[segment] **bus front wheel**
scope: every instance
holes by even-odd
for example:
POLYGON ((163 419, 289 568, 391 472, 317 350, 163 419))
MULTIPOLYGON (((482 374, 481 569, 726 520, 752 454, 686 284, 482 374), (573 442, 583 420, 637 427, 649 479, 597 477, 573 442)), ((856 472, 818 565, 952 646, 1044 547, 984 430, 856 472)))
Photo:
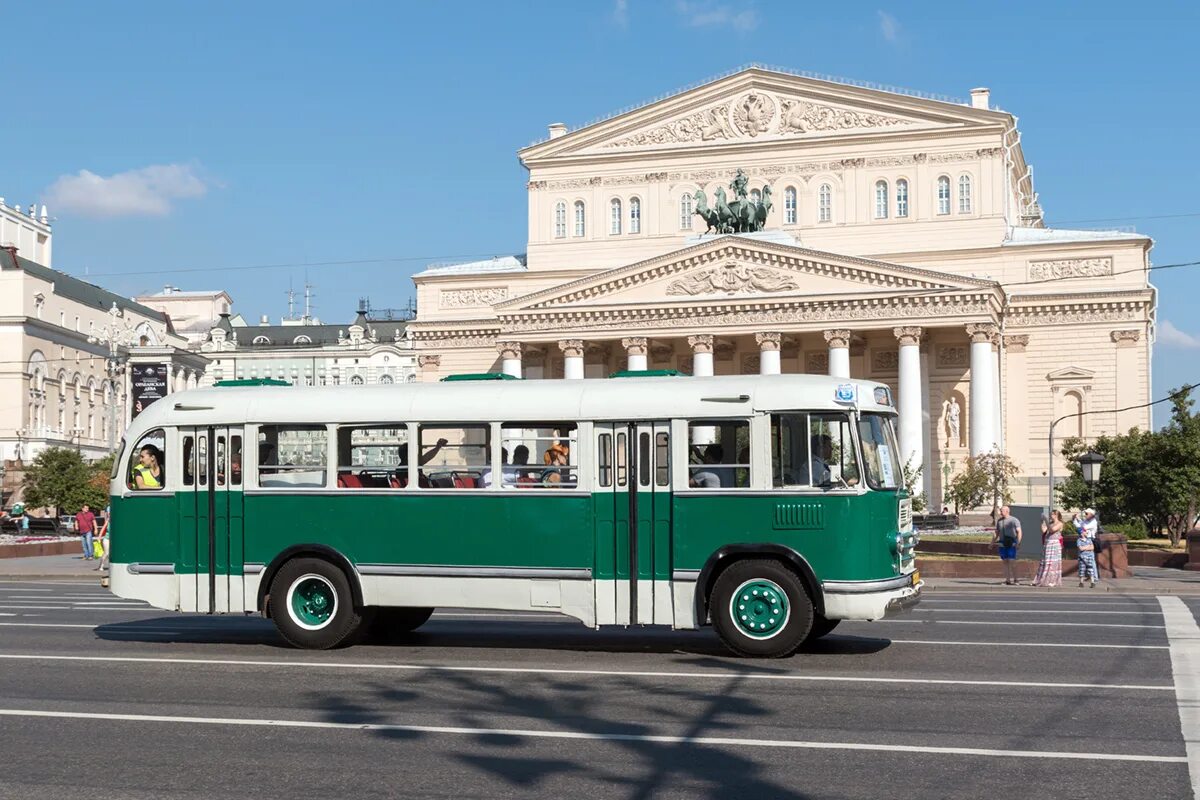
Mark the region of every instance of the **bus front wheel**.
POLYGON ((271 584, 272 617, 282 637, 295 647, 307 649, 327 649, 349 643, 363 622, 362 615, 355 609, 349 582, 342 570, 326 561, 315 558, 300 558, 286 563, 275 576, 271 584))
POLYGON ((789 656, 805 641, 813 624, 814 608, 800 577, 779 561, 760 559, 737 561, 719 574, 711 593, 710 612, 714 628, 726 646, 735 653, 744 656, 773 658, 789 656))

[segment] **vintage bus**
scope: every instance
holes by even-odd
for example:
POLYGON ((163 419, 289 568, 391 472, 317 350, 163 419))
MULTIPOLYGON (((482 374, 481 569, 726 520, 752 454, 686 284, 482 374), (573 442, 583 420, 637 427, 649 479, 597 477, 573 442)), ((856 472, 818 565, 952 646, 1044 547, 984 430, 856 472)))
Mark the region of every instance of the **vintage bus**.
POLYGON ((357 641, 361 635, 411 632, 440 607, 558 612, 590 625, 660 625, 685 630, 711 624, 731 651, 746 656, 783 657, 846 620, 876 620, 916 603, 923 587, 915 566, 911 502, 904 489, 894 430, 896 410, 885 384, 808 375, 700 377, 640 371, 598 380, 508 380, 499 375, 455 376, 440 383, 306 388, 243 381, 169 395, 138 416, 130 427, 113 471, 111 589, 117 595, 184 612, 264 614, 295 647, 328 648, 357 641))

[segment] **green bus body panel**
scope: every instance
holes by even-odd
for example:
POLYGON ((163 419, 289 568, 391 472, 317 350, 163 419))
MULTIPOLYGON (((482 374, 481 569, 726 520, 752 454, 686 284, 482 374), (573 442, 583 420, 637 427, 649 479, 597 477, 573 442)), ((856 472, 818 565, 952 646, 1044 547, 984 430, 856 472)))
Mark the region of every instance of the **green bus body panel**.
POLYGON ((806 558, 819 580, 867 580, 888 578, 896 576, 896 557, 892 549, 897 529, 897 494, 888 492, 870 492, 861 495, 753 496, 687 496, 674 498, 674 568, 690 570, 702 569, 709 557, 721 547, 729 544, 770 542, 792 548, 806 558), (824 525, 818 528, 803 524, 815 517, 822 518, 824 525), (800 505, 807 509, 805 513, 797 513, 794 507, 800 505), (781 521, 795 524, 780 525, 781 521))
MULTIPOLYGON (((630 579, 628 499, 623 491, 586 496, 528 489, 529 494, 335 494, 244 495, 240 492, 217 492, 217 572, 239 574, 244 563, 269 563, 284 549, 298 543, 322 543, 346 555, 353 563, 590 568, 599 580, 630 579)), ((772 542, 794 549, 807 560, 820 580, 871 580, 895 576, 896 492, 869 492, 862 495, 710 496, 643 492, 639 497, 639 578, 669 581, 672 569, 699 570, 719 548, 731 544, 772 542)), ((174 563, 179 574, 208 573, 207 494, 182 491, 174 496, 149 494, 112 498, 112 559, 119 563, 174 563)))

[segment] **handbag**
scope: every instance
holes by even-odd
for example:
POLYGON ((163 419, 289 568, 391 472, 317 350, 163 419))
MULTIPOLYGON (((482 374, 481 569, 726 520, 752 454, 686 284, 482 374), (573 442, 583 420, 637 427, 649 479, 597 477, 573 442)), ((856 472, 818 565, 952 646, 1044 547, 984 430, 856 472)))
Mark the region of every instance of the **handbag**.
POLYGON ((93 540, 93 554, 95 558, 103 558, 104 553, 103 546, 100 539, 97 538, 93 540))

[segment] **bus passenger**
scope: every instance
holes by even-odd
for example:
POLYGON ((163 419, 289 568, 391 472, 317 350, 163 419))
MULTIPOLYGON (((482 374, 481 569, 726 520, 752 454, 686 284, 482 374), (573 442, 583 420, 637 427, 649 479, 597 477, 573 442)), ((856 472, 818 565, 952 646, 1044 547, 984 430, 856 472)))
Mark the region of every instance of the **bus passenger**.
POLYGON ((139 463, 134 467, 133 474, 136 489, 142 490, 147 489, 157 489, 162 487, 162 466, 162 453, 154 444, 147 444, 142 447, 139 454, 139 463))
MULTIPOLYGON (((700 488, 715 488, 730 487, 734 485, 733 470, 729 467, 711 466, 693 473, 689 480, 689 486, 700 488)), ((703 455, 703 464, 708 465, 717 465, 723 462, 723 449, 720 444, 714 443, 707 446, 703 455)))

